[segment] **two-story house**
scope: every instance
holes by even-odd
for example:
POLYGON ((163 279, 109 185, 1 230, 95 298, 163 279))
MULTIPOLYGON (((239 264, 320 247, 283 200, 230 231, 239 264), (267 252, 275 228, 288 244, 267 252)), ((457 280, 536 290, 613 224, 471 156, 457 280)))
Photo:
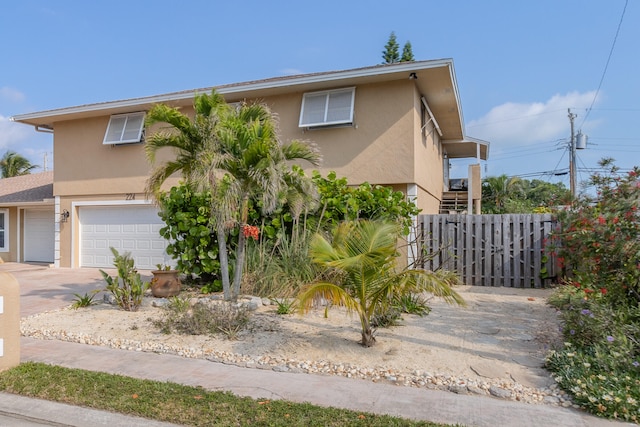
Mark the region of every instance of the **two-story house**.
MULTIPOLYGON (((460 97, 452 59, 408 62, 346 70, 281 77, 214 87, 230 103, 246 100, 259 100, 266 103, 278 116, 282 141, 300 139, 316 143, 322 154, 324 163, 317 169, 324 174, 333 171, 355 185, 365 182, 390 186, 407 194, 426 213, 438 213, 445 194, 449 189, 449 159, 460 158, 483 160, 487 158, 489 143, 465 136, 460 97)), ((194 90, 16 115, 12 120, 53 134, 54 158, 52 222, 54 233, 51 262, 60 267, 108 267, 112 265, 110 247, 132 252, 140 269, 150 268, 166 259, 164 252, 165 243, 158 233, 161 224, 154 204, 145 198, 144 189, 151 168, 144 154, 144 115, 156 103, 166 103, 191 113, 195 93, 211 92, 212 87, 194 90)), ((13 261, 22 259, 23 247, 11 251, 13 261)), ((26 243, 24 232, 6 245, 26 243)), ((6 211, 5 222, 22 211, 6 211)), ((464 203, 480 195, 464 196, 464 203)), ((473 179, 479 185, 479 174, 473 179)))

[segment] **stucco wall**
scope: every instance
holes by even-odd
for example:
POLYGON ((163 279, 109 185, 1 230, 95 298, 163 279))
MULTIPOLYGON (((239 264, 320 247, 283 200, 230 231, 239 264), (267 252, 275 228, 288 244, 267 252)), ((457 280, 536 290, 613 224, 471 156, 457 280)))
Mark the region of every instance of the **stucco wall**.
POLYGON ((2 208, 8 215, 8 233, 5 234, 6 243, 8 247, 8 251, 4 252, 0 252, 0 259, 4 262, 16 262, 18 259, 18 254, 17 250, 18 246, 18 220, 19 222, 18 213, 18 209, 15 207, 11 207, 7 208, 2 208))
MULTIPOLYGON (((284 142, 296 139, 312 142, 318 146, 323 157, 322 165, 318 168, 304 165, 308 169, 317 169, 324 173, 333 170, 340 176, 347 176, 351 185, 363 182, 396 184, 414 182, 414 162, 415 112, 413 106, 414 89, 412 83, 403 81, 379 85, 367 85, 356 88, 354 126, 350 127, 308 130, 297 127, 303 92, 266 98, 261 100, 270 106, 279 118, 281 135, 284 142)), ((139 193, 144 191, 147 177, 151 168, 146 160, 142 144, 111 146, 102 144, 109 116, 56 123, 55 127, 54 154, 56 161, 54 194, 60 196, 75 195, 139 193)), ((184 113, 191 114, 192 109, 184 109, 184 113)))

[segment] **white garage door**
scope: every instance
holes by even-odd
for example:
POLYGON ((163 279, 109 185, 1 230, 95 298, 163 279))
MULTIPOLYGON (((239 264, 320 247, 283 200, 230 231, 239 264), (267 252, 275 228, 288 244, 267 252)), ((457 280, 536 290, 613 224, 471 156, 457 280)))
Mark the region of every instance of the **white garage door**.
POLYGON ((143 270, 148 269, 155 269, 157 264, 166 263, 169 259, 165 252, 166 240, 160 236, 159 231, 165 224, 161 220, 157 214, 157 209, 152 206, 106 206, 92 207, 84 206, 79 208, 80 234, 81 238, 80 247, 80 267, 89 267, 112 268, 114 258, 110 248, 114 247, 120 253, 130 252, 134 259, 136 268, 143 270))
POLYGON ((55 219, 54 210, 44 210, 28 209, 24 211, 24 258, 25 262, 45 262, 52 263, 54 259, 55 229, 54 226, 55 219))

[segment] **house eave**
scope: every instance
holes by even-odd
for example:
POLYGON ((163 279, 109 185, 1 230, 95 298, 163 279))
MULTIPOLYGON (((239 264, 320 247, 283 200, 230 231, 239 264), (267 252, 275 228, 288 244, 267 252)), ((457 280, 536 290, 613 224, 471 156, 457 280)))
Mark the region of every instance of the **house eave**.
POLYGON ((444 149, 447 154, 448 158, 476 158, 479 160, 487 160, 488 158, 490 143, 486 141, 466 136, 459 140, 443 140, 442 143, 444 149))
POLYGON ((20 208, 31 207, 47 207, 54 206, 55 204, 53 199, 46 199, 41 201, 33 201, 29 202, 23 201, 12 201, 0 202, 0 208, 7 208, 16 207, 20 208))
POLYGON ((462 112, 452 59, 437 59, 439 60, 417 61, 373 66, 348 70, 324 72, 237 83, 144 97, 90 104, 23 114, 13 116, 9 120, 44 129, 54 129, 56 122, 104 115, 147 110, 155 104, 163 103, 178 107, 190 105, 196 94, 207 93, 214 89, 225 96, 228 102, 233 102, 248 98, 259 98, 277 94, 318 90, 334 87, 408 79, 413 75, 416 86, 421 95, 427 99, 440 123, 446 138, 462 138, 464 134, 462 112))

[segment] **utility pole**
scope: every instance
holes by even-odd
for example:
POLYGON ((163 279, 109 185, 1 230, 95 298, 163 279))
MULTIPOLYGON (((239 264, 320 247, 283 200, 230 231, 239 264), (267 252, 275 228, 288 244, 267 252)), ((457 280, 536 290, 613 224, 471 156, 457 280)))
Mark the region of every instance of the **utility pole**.
POLYGON ((576 145, 574 131, 574 120, 577 116, 576 114, 572 114, 570 107, 568 110, 568 115, 570 122, 571 131, 570 144, 570 162, 569 166, 570 178, 570 191, 572 198, 576 196, 577 181, 576 178, 577 174, 576 161, 576 145))

